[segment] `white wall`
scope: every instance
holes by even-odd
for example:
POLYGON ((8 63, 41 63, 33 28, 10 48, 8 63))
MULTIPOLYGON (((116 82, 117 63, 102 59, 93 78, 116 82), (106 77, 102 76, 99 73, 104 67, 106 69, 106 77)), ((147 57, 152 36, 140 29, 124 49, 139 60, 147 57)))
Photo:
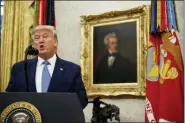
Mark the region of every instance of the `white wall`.
MULTIPOLYGON (((58 53, 61 58, 71 61, 80 65, 80 56, 81 42, 80 21, 80 16, 83 15, 96 14, 103 13, 108 11, 117 10, 121 10, 128 9, 142 5, 146 5, 150 4, 150 1, 56 1, 55 10, 56 8, 56 26, 59 40, 58 53)), ((124 122, 144 122, 144 114, 145 104, 144 99, 134 98, 135 97, 131 98, 109 99, 104 99, 105 102, 114 104, 120 107, 121 111, 120 112, 121 121, 124 122)), ((183 26, 184 28, 183 23, 184 16, 183 12, 184 6, 184 2, 182 1, 176 1, 177 11, 181 34, 179 35, 180 43, 182 46, 183 38, 183 31, 184 33, 183 26)), ((84 110, 86 121, 90 121, 90 119, 92 115, 92 104, 89 104, 84 110)))

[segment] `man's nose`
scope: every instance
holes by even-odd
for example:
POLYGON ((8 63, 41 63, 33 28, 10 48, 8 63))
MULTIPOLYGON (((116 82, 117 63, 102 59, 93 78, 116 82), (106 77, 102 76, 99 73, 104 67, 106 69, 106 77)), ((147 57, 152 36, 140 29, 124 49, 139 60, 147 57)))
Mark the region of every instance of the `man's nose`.
POLYGON ((39 43, 41 44, 45 42, 44 38, 40 38, 39 43))

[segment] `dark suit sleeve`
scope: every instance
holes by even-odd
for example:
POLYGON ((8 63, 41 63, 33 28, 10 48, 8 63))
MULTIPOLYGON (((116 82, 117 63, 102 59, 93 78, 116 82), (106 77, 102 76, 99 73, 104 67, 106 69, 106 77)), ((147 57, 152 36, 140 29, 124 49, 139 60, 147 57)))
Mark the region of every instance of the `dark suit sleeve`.
POLYGON ((6 89, 6 92, 16 92, 16 78, 15 80, 16 72, 16 67, 15 66, 17 65, 14 64, 11 70, 10 80, 6 89))
POLYGON ((76 75, 74 79, 74 83, 73 90, 76 94, 77 93, 79 99, 82 107, 83 109, 87 106, 88 102, 88 98, 86 92, 82 79, 81 74, 81 68, 79 67, 77 67, 77 70, 76 75))

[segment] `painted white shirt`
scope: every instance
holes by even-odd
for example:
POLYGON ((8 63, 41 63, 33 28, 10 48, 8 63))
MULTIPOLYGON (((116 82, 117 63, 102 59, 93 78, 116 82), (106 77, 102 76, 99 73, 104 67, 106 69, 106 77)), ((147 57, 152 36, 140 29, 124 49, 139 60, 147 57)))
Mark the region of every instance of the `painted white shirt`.
MULTIPOLYGON (((115 60, 115 56, 111 56, 109 57, 108 58, 108 67, 112 67, 113 64, 115 60)), ((113 52, 109 51, 110 54, 113 52)))
MULTIPOLYGON (((44 66, 44 64, 42 64, 45 60, 40 57, 38 57, 38 59, 36 69, 36 73, 35 77, 36 87, 37 92, 41 92, 42 84, 42 74, 44 66)), ((51 64, 47 66, 50 74, 51 76, 51 78, 54 70, 54 69, 57 57, 56 58, 56 53, 54 56, 47 60, 47 61, 51 64)))

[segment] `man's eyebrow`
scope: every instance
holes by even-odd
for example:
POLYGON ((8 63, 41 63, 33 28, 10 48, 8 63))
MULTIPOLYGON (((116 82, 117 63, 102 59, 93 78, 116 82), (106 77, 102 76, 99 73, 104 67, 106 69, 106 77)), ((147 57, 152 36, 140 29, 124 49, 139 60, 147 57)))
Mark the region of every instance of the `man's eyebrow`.
POLYGON ((34 35, 34 37, 39 36, 41 35, 34 35))

